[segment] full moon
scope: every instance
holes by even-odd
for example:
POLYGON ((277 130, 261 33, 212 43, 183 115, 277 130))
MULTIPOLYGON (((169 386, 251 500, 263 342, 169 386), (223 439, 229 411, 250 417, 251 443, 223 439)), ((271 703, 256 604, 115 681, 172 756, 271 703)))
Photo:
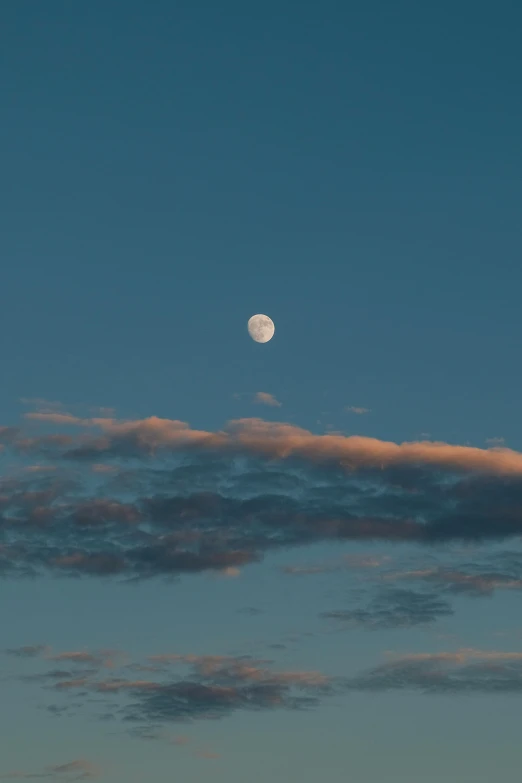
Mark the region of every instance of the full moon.
POLYGON ((273 337, 275 330, 274 324, 271 318, 263 314, 256 314, 251 317, 248 322, 248 332, 253 340, 259 343, 266 343, 273 337))

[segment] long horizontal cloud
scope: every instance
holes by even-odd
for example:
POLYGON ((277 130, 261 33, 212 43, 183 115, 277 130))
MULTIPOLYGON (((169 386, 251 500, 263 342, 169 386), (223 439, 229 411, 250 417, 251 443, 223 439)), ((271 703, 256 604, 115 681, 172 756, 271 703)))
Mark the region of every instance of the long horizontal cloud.
POLYGON ((66 783, 72 783, 75 781, 91 780, 100 777, 101 770, 92 763, 84 759, 78 759, 73 761, 54 765, 47 767, 43 770, 34 772, 26 772, 18 770, 2 774, 0 774, 0 779, 9 780, 49 779, 66 783))
MULTIPOLYGON (((172 724, 225 718, 239 711, 303 710, 319 706, 327 698, 352 692, 410 690, 431 694, 489 693, 493 694, 522 693, 522 653, 459 649, 453 652, 413 654, 391 657, 383 663, 351 677, 331 677, 316 671, 276 671, 271 661, 249 657, 161 654, 133 663, 122 664, 109 678, 100 669, 89 674, 64 679, 26 674, 23 681, 38 683, 48 698, 47 710, 56 716, 77 714, 73 710, 87 706, 90 712, 94 703, 101 710, 98 719, 117 721, 133 736, 149 740, 166 738, 165 727, 172 724)), ((88 776, 89 768, 78 771, 88 776)), ((99 653, 93 653, 92 658, 100 658, 99 653)))
POLYGON ((363 608, 344 610, 331 610, 323 613, 322 617, 333 620, 349 627, 361 627, 373 630, 392 628, 410 627, 432 623, 440 617, 451 615, 453 611, 447 601, 433 595, 420 593, 411 590, 401 589, 393 589, 382 592, 373 598, 367 606, 363 608))
MULTIPOLYGON (((103 717, 119 718, 126 723, 141 725, 132 730, 138 735, 151 736, 151 728, 168 723, 225 717, 238 710, 304 709, 318 705, 321 699, 333 693, 339 683, 317 671, 278 671, 273 669, 272 662, 249 657, 207 656, 184 654, 162 654, 148 657, 145 661, 118 665, 109 678, 100 667, 87 673, 79 668, 70 672, 51 671, 25 674, 21 679, 25 682, 36 682, 54 697, 76 698, 85 703, 93 695, 105 702, 103 717)), ((74 664, 85 663, 84 658, 61 654, 54 656, 54 660, 67 660, 74 664)), ((89 660, 101 661, 104 652, 89 653, 89 660)), ((48 708, 55 714, 60 714, 61 705, 51 704, 48 708)))
POLYGON ((518 562, 516 568, 510 571, 503 571, 493 568, 488 569, 483 565, 468 567, 468 572, 462 568, 435 567, 397 573, 391 576, 392 579, 404 581, 422 582, 430 584, 447 592, 468 594, 474 596, 492 595, 496 590, 522 590, 522 563, 518 562))
MULTIPOLYGON (((313 434, 290 425, 267 423, 258 419, 234 422, 217 434, 192 429, 182 422, 153 418, 130 422, 104 418, 86 419, 55 412, 28 414, 47 426, 70 425, 68 434, 61 431, 42 434, 10 430, 5 445, 21 468, 0 479, 0 575, 11 577, 34 576, 47 571, 66 576, 144 578, 211 571, 233 574, 273 550, 327 541, 372 540, 426 544, 456 540, 483 541, 522 536, 522 454, 504 449, 481 449, 429 443, 390 444, 373 439, 313 434), (27 464, 37 454, 38 464, 27 464)), ((478 577, 463 579, 445 569, 444 580, 453 579, 452 589, 479 589, 478 577)), ((509 584, 514 588, 522 573, 511 567, 509 584)), ((442 580, 442 573, 425 575, 433 583, 442 580)), ((491 585, 500 586, 502 566, 491 585)))
POLYGON ((257 418, 232 420, 223 431, 211 432, 193 429, 183 421, 150 417, 142 420, 120 421, 108 418, 84 419, 67 414, 53 413, 28 413, 26 418, 52 424, 62 424, 99 429, 102 435, 89 438, 68 453, 69 457, 76 458, 105 455, 121 456, 126 455, 149 454, 159 449, 177 451, 196 447, 201 449, 253 453, 277 459, 297 457, 314 461, 336 461, 349 469, 423 464, 453 470, 478 471, 499 475, 522 475, 522 454, 508 448, 491 448, 487 449, 436 442, 406 442, 399 444, 361 436, 319 435, 289 424, 268 422, 257 418))
POLYGON ((522 693, 522 652, 490 652, 465 649, 447 653, 407 655, 387 662, 368 671, 353 679, 349 685, 349 689, 367 691, 414 690, 429 694, 504 693, 522 693))

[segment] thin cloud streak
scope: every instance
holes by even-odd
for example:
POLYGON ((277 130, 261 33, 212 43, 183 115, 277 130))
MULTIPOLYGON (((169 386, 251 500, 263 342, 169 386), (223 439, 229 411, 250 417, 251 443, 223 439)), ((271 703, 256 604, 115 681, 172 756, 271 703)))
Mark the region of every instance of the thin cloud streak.
POLYGON ((0 775, 0 779, 11 780, 49 779, 66 783, 73 783, 77 781, 91 780, 100 777, 101 773, 100 769, 90 762, 84 759, 78 759, 70 762, 50 766, 39 772, 28 772, 16 771, 5 773, 0 775))

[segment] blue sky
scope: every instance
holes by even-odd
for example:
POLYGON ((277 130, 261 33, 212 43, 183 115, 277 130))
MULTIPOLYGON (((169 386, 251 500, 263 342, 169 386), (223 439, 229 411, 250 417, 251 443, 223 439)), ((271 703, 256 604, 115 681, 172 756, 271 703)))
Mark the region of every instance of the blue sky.
POLYGON ((53 780, 94 779, 131 783, 177 776, 186 781, 355 781, 359 783, 482 783, 512 777, 521 765, 516 713, 522 685, 522 641, 518 607, 522 583, 520 337, 522 154, 520 10, 514 3, 388 3, 192 2, 92 0, 87 4, 18 0, 3 7, 0 213, 2 382, 0 386, 0 623, 3 647, 0 710, 0 776, 7 780, 42 774, 53 780), (274 340, 256 345, 245 330, 249 316, 261 312, 275 320, 274 340))

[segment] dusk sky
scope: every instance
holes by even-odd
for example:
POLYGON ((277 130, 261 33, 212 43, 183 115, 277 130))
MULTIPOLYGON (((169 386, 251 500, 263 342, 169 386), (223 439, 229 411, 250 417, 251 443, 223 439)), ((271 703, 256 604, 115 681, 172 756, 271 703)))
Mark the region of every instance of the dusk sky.
POLYGON ((0 14, 1 264, 0 503, 0 780, 220 783, 486 783, 515 780, 522 764, 520 713, 522 690, 522 312, 522 48, 522 4, 511 2, 315 1, 95 0, 4 0, 0 14), (264 344, 250 338, 246 322, 258 312, 274 319, 275 336, 264 344))

